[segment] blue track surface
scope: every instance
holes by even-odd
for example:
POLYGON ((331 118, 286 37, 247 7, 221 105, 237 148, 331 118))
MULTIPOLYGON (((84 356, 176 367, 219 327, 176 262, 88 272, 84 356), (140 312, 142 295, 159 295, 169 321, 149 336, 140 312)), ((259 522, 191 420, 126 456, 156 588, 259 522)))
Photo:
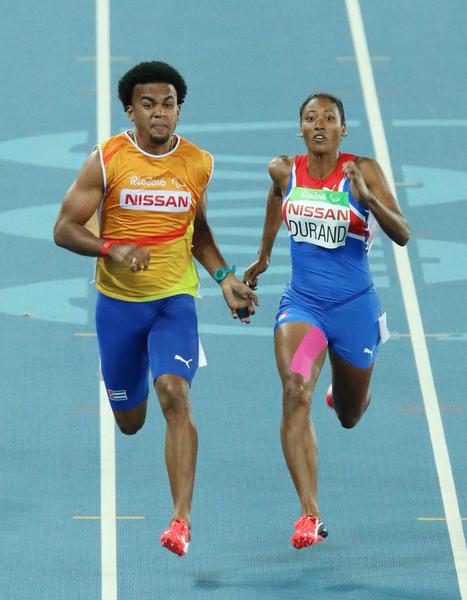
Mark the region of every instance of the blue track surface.
MULTIPOLYGON (((287 598, 457 600, 460 595, 445 521, 420 521, 421 517, 445 517, 410 339, 395 334, 380 353, 372 387, 373 403, 356 431, 344 431, 323 401, 330 374, 326 366, 316 389, 313 413, 320 449, 320 509, 331 534, 326 542, 301 553, 291 549, 289 537, 300 509, 279 447, 280 385, 275 371, 271 331, 280 293, 288 277, 287 239, 283 231, 259 291, 261 307, 249 328, 232 322, 215 286, 203 277, 204 298, 199 304, 199 315, 209 366, 198 373, 191 396, 201 439, 193 512, 193 540, 188 558, 180 560, 157 546, 172 506, 163 457, 164 422, 154 396, 145 428, 133 439, 117 434, 117 515, 145 518, 117 521, 119 600, 287 598)), ((0 453, 2 460, 0 514, 2 521, 0 599, 95 600, 101 597, 100 521, 72 519, 100 514, 100 489, 97 351, 94 330, 92 261, 55 248, 50 231, 63 195, 96 139, 94 3, 67 4, 49 0, 32 16, 24 3, 11 4, 0 44, 8 70, 3 73, 4 115, 0 137, 0 246, 1 250, 0 313, 3 413, 0 453)), ((242 268, 254 259, 260 238, 268 180, 266 166, 273 155, 303 152, 296 134, 299 104, 313 90, 328 90, 343 98, 350 129, 343 150, 374 157, 344 1, 248 1, 155 3, 143 0, 134 9, 117 0, 111 5, 112 75, 113 91, 120 76, 136 62, 156 58, 174 64, 185 76, 189 89, 179 132, 215 154, 216 172, 210 187, 209 217, 225 257, 242 268)), ((400 0, 389 2, 360 1, 400 203, 413 230, 409 249, 462 517, 467 518, 466 373, 467 228, 464 216, 467 205, 467 103, 464 1, 400 0)), ((380 237, 369 258, 392 332, 409 333, 390 242, 380 237)), ((126 117, 115 97, 112 103, 112 132, 126 128, 126 117)))

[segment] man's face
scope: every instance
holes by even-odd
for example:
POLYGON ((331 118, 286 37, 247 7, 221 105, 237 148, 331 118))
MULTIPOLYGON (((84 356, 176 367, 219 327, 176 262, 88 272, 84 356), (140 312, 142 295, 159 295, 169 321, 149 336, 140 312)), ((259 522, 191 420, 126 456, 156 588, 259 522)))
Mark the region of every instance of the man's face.
POLYGON ((131 121, 134 121, 138 136, 148 136, 150 142, 156 144, 163 144, 167 142, 174 131, 178 121, 180 109, 177 103, 177 94, 173 85, 164 83, 147 83, 143 84, 137 84, 134 88, 132 98, 132 103, 127 109, 128 115, 131 121))

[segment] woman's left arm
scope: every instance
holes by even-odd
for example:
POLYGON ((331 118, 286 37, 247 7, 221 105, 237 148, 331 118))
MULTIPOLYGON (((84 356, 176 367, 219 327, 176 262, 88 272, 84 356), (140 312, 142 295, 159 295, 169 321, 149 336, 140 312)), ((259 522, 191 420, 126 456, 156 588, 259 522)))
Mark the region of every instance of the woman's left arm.
POLYGON ((390 189, 381 167, 374 159, 361 157, 343 164, 343 172, 350 179, 351 191, 355 198, 366 205, 372 213, 383 231, 387 234, 389 238, 399 245, 404 246, 408 243, 410 236, 409 226, 401 211, 397 201, 390 189))

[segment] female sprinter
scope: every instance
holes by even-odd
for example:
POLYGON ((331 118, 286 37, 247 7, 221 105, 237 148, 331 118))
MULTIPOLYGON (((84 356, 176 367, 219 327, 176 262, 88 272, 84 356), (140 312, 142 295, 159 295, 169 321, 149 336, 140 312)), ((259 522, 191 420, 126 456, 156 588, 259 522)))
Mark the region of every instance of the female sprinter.
POLYGON ((409 241, 409 228, 377 162, 372 159, 340 152, 339 145, 347 133, 344 110, 341 100, 329 94, 316 93, 309 96, 300 107, 300 133, 306 147, 306 153, 294 157, 280 156, 270 162, 269 171, 272 181, 269 193, 263 235, 258 258, 245 272, 244 281, 254 289, 260 276, 268 267, 275 238, 283 218, 289 232, 292 269, 291 279, 283 294, 276 319, 275 336, 276 361, 283 388, 283 412, 281 424, 281 438, 284 455, 301 504, 301 516, 295 523, 292 544, 296 549, 309 546, 324 539, 328 534, 320 518, 317 495, 316 439, 310 417, 311 397, 328 351, 332 370, 332 385, 328 391, 327 402, 333 407, 343 427, 354 428, 370 403, 369 384, 379 344, 386 336, 385 322, 369 269, 367 256, 370 243, 372 224, 376 223, 391 240, 402 246, 409 241))

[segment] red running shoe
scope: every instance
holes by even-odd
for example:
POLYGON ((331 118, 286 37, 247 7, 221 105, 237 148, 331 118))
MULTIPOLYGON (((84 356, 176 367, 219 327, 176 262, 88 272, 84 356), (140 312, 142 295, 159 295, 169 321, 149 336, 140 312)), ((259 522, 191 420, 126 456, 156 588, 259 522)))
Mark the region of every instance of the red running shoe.
POLYGON ((332 384, 330 384, 327 390, 325 398, 326 402, 326 404, 330 407, 328 408, 334 409, 332 394, 332 384))
POLYGON ((190 540, 190 533, 183 518, 179 520, 175 519, 171 523, 169 528, 165 531, 163 533, 160 539, 161 546, 180 556, 184 556, 187 552, 190 540))
POLYGON ((304 515, 295 522, 294 526, 296 530, 292 537, 292 544, 296 549, 300 549, 317 543, 317 542, 322 541, 329 535, 324 525, 319 519, 321 518, 310 515, 304 515))

